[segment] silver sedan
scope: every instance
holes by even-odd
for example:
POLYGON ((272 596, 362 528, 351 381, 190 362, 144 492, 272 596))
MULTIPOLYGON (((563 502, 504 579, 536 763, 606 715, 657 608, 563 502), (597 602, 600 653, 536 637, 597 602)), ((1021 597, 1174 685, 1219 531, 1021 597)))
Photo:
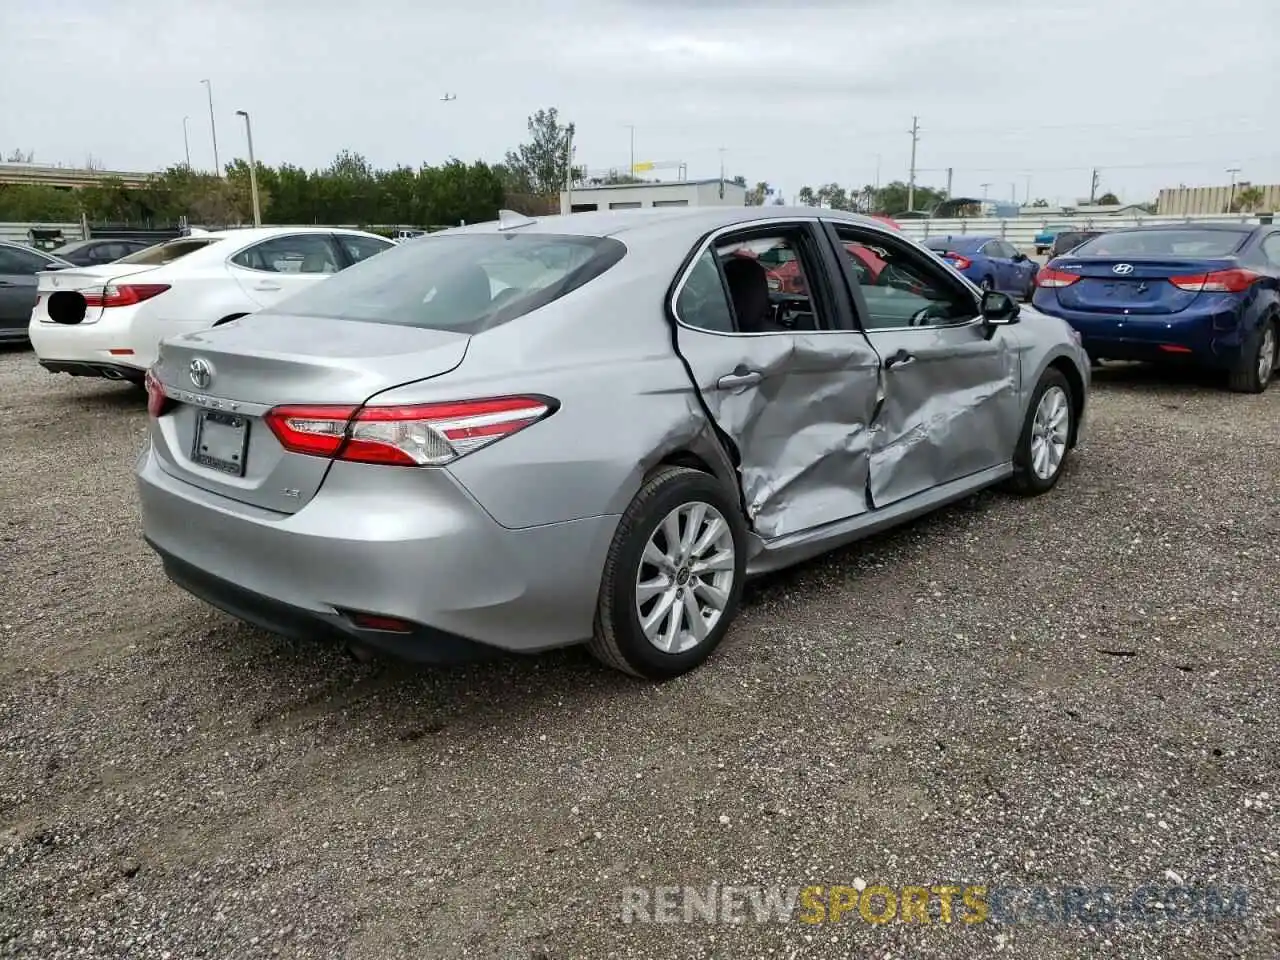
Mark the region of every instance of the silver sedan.
POLYGON ((265 311, 216 328, 166 340, 149 375, 150 439, 137 467, 144 533, 175 582, 217 607, 280 635, 334 637, 351 649, 439 662, 494 648, 524 652, 583 642, 608 665, 647 679, 674 677, 700 664, 722 641, 738 610, 745 578, 803 561, 998 483, 1022 496, 1049 492, 1082 433, 1090 363, 1070 327, 996 292, 983 293, 921 246, 871 218, 812 209, 718 207, 575 214, 534 220, 505 212, 499 221, 436 233, 369 259, 265 311))

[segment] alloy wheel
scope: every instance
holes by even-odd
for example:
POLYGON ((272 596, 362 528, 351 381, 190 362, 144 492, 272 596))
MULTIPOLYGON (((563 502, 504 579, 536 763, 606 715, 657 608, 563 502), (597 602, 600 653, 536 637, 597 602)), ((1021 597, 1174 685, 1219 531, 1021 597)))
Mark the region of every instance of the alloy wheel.
POLYGON ((732 529, 719 510, 706 502, 692 501, 674 508, 659 524, 646 543, 635 582, 635 604, 642 631, 652 645, 666 654, 681 654, 703 643, 722 617, 733 591, 735 572, 735 549, 732 529))
POLYGON ((1044 392, 1039 401, 1033 420, 1031 434, 1031 466, 1036 476, 1043 480, 1049 480, 1056 474, 1065 456, 1070 427, 1070 402, 1065 392, 1060 386, 1052 385, 1044 392))
POLYGON ((1277 350, 1276 327, 1275 323, 1268 323, 1264 329, 1257 362, 1259 381, 1263 384, 1268 383, 1272 374, 1277 350))

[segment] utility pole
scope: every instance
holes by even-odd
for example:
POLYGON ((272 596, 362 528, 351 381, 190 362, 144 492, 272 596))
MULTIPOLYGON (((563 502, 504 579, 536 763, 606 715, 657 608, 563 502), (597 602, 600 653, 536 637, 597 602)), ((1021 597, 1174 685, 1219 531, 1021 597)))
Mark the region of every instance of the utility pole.
POLYGON ((1010 184, 1011 190, 1011 202, 1015 204, 1017 203, 1016 190, 1016 186, 1015 182, 1010 184))
POLYGON ((211 80, 205 79, 200 82, 207 86, 213 150, 215 165, 215 176, 222 178, 222 172, 218 156, 216 133, 216 124, 211 89, 211 80))
POLYGON ((630 133, 630 155, 629 176, 634 176, 635 172, 635 129, 634 125, 627 125, 630 133))
POLYGON ((1237 174, 1241 172, 1241 168, 1233 167, 1226 170, 1231 176, 1231 181, 1229 199, 1226 212, 1230 213, 1234 204, 1234 198, 1237 174))
POLYGON ((573 177, 573 148, 572 144, 573 134, 572 125, 566 131, 566 169, 565 182, 566 200, 565 209, 561 212, 567 214, 572 213, 573 204, 572 199, 573 177))
POLYGON ((183 121, 184 147, 187 171, 191 170, 189 146, 188 127, 189 116, 184 116, 183 121))
POLYGON ((245 122, 249 161, 251 192, 254 222, 255 227, 261 227, 261 217, 258 186, 256 174, 256 161, 254 153, 250 120, 249 114, 243 110, 237 110, 236 114, 243 117, 245 122))
POLYGON ((912 139, 910 169, 908 189, 908 212, 914 211, 914 200, 916 173, 916 158, 919 135, 918 117, 913 115, 913 123, 910 132, 912 139))
POLYGON ((988 198, 988 191, 992 183, 984 183, 980 185, 983 190, 983 198, 984 200, 988 198))
POLYGON ((947 199, 951 199, 952 195, 953 168, 948 167, 947 172, 946 193, 947 199))
POLYGON ((721 147, 718 150, 720 157, 719 197, 723 201, 725 194, 725 173, 724 156, 727 148, 721 147))
POLYGON ((1093 204, 1097 195, 1097 191, 1100 184, 1100 179, 1098 169, 1094 168, 1091 175, 1091 185, 1089 199, 1090 204, 1093 204))
POLYGON ((1025 186, 1024 205, 1030 205, 1030 197, 1031 175, 1024 175, 1025 179, 1025 186))
POLYGON ((881 162, 882 159, 880 154, 876 154, 875 182, 875 188, 878 194, 880 188, 881 162))

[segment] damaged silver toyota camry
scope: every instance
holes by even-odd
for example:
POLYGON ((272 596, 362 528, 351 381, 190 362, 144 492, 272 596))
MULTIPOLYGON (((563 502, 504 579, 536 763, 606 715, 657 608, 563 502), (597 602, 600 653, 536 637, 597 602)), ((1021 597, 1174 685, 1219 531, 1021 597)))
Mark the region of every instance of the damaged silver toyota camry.
POLYGON ((716 207, 589 213, 533 220, 505 212, 499 221, 440 232, 379 254, 259 314, 167 340, 147 377, 151 437, 137 467, 145 535, 173 581, 214 606, 280 635, 335 637, 351 649, 438 663, 492 647, 525 653, 583 641, 608 665, 651 680, 679 675, 701 663, 720 643, 738 611, 744 578, 811 558, 994 484, 1031 496, 1053 489, 1081 433, 1091 368, 1070 326, 992 291, 984 294, 925 248, 871 218, 816 209, 716 207))

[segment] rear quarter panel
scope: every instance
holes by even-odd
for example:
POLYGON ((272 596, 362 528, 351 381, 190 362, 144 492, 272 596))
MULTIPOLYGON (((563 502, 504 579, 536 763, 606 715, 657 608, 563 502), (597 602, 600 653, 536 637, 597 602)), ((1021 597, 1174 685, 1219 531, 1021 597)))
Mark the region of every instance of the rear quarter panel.
POLYGON ((737 493, 732 470, 705 415, 684 365, 676 354, 664 306, 667 288, 689 248, 680 243, 647 256, 631 253, 604 275, 539 311, 473 337, 463 364, 446 376, 396 388, 377 395, 377 403, 413 403, 533 393, 553 397, 560 406, 549 418, 457 461, 448 468, 500 525, 515 528, 621 513, 638 490, 647 471, 675 452, 691 452, 737 493))

